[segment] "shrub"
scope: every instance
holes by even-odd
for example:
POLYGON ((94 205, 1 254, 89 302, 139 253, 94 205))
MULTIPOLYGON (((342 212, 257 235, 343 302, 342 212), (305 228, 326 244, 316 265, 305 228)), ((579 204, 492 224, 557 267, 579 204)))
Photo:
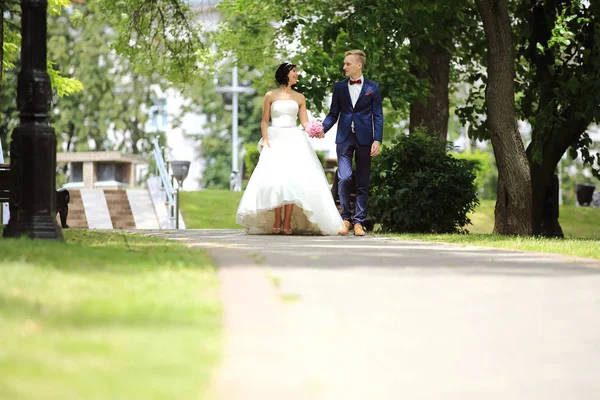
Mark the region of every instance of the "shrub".
POLYGON ((440 144, 439 140, 421 133, 414 133, 409 136, 399 135, 392 141, 392 145, 384 150, 380 155, 373 160, 369 201, 370 213, 384 232, 443 233, 464 232, 464 226, 471 223, 467 216, 479 203, 474 182, 476 177, 474 164, 454 157, 440 144))

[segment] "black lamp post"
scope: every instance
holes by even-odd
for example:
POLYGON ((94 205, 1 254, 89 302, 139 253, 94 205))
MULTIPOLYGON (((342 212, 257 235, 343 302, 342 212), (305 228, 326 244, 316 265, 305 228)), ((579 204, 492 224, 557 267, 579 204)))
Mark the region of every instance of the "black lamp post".
POLYGON ((189 171, 190 161, 171 161, 171 166, 173 177, 177 180, 178 184, 176 195, 176 209, 175 213, 176 223, 176 229, 179 229, 179 191, 182 186, 183 182, 187 176, 189 171))
POLYGON ((12 184, 10 195, 10 219, 2 234, 6 237, 27 236, 34 239, 63 240, 62 231, 56 221, 56 136, 48 121, 51 98, 51 84, 46 69, 47 0, 21 0, 22 17, 21 22, 21 69, 18 76, 17 101, 20 117, 19 126, 13 131, 10 149, 10 169, 12 184))

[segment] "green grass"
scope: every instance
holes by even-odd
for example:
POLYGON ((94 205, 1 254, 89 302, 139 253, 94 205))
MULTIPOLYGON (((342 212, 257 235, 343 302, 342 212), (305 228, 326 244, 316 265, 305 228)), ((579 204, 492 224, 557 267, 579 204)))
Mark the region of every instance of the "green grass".
MULTIPOLYGON (((180 192, 181 210, 188 228, 195 229, 240 229, 241 227, 235 224, 235 215, 242 193, 225 190, 206 190, 194 192, 180 192)), ((600 238, 600 209, 589 207, 561 206, 559 211, 561 224, 566 238, 600 238)), ((474 213, 470 215, 473 224, 467 227, 470 233, 479 234, 492 234, 494 222, 494 201, 483 200, 474 213)))
MULTIPOLYGON (((562 240, 499 236, 491 235, 494 224, 494 201, 483 200, 474 213, 470 215, 473 224, 467 227, 471 235, 392 235, 403 239, 453 243, 521 250, 547 252, 586 257, 600 258, 600 247, 595 239, 600 239, 600 209, 588 207, 560 206, 560 221, 566 239, 562 240)), ((224 190, 206 190, 197 192, 181 192, 182 210, 188 228, 241 228, 235 224, 235 213, 242 194, 224 190)))
POLYGON ((565 238, 567 239, 553 239, 530 237, 516 237, 487 234, 471 234, 467 235, 453 234, 391 234, 385 236, 391 236, 395 238, 406 240, 415 240, 433 242, 454 243, 469 246, 479 246, 528 251, 542 252, 600 259, 600 246, 597 240, 589 239, 565 238))
POLYGON ((243 228, 235 223, 235 215, 243 192, 234 192, 226 190, 202 190, 204 191, 186 192, 180 192, 180 208, 187 228, 192 229, 240 229, 243 228))
POLYGON ((160 239, 130 234, 65 230, 66 244, 22 239, 0 239, 0 286, 0 399, 20 400, 119 399, 203 399, 221 350, 221 309, 218 300, 218 282, 209 258, 201 250, 188 248, 181 244, 160 239))
MULTIPOLYGON (((559 210, 559 221, 566 238, 593 239, 600 239, 600 208, 568 206, 561 206, 559 210)), ((473 225, 467 227, 470 233, 483 234, 492 234, 494 223, 494 211, 495 201, 484 200, 476 210, 470 217, 472 221, 473 225)))
POLYGON ((492 235, 494 223, 494 201, 484 200, 474 213, 470 215, 473 225, 467 227, 470 235, 400 234, 389 235, 400 239, 452 243, 465 245, 491 247, 517 250, 543 252, 600 259, 600 247, 598 241, 600 237, 600 209, 588 207, 561 206, 559 212, 561 226, 565 235, 565 239, 551 239, 531 237, 516 237, 492 235))

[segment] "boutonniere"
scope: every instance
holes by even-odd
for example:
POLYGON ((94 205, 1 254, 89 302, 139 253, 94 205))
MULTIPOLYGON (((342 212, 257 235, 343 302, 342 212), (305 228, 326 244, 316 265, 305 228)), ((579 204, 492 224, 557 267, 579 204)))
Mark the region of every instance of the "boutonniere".
POLYGON ((364 94, 367 96, 372 94, 374 92, 371 90, 366 93, 364 94))

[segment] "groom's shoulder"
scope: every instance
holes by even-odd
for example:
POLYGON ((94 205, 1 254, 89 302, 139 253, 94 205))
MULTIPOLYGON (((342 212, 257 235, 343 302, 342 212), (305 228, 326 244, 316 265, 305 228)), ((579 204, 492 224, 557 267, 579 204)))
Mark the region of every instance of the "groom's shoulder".
POLYGON ((367 83, 373 86, 379 86, 379 83, 373 80, 372 80, 365 78, 365 83, 367 83))
POLYGON ((349 79, 346 79, 336 82, 334 86, 337 87, 342 85, 347 84, 348 80, 349 79))

